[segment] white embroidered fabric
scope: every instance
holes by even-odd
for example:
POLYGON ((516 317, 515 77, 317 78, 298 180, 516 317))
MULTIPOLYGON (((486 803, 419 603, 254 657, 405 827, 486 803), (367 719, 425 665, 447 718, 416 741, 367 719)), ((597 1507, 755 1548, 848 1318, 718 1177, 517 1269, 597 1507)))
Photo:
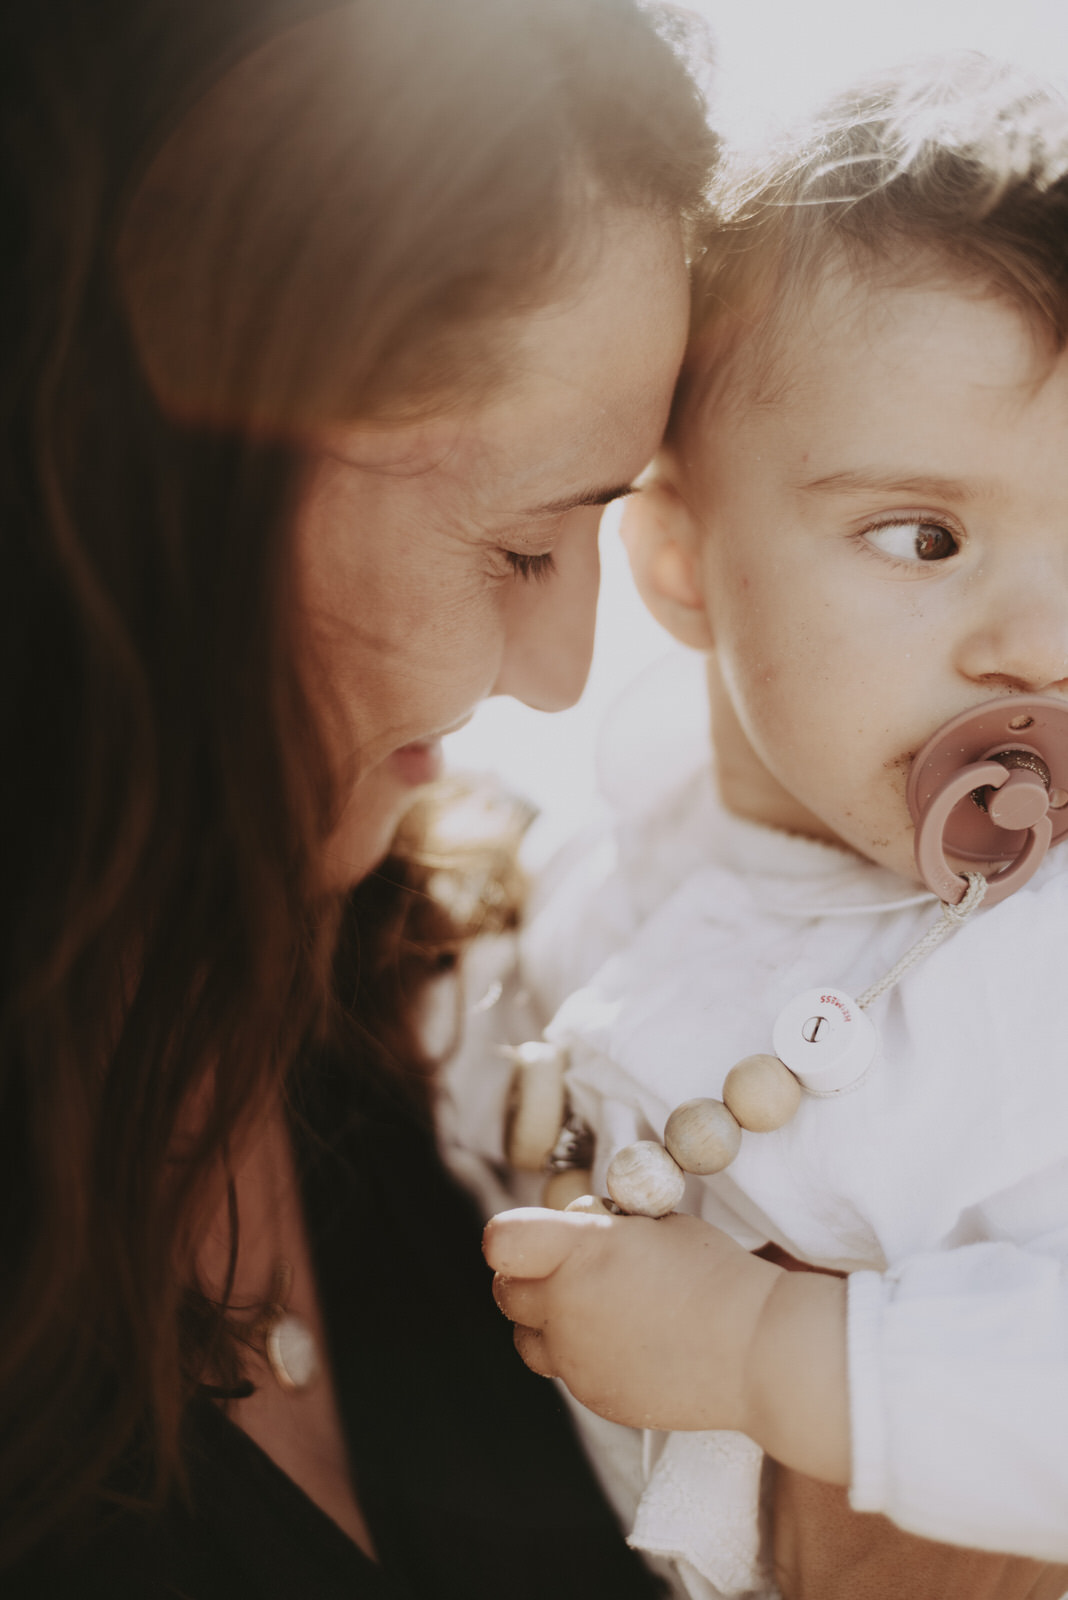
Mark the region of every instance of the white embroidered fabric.
POLYGON ((687 1588, 693 1600, 706 1600, 706 1596, 771 1596, 774 1592, 760 1558, 759 1515, 763 1454, 751 1440, 733 1431, 645 1434, 646 1483, 628 1543, 642 1551, 669 1557, 692 1573, 687 1588))

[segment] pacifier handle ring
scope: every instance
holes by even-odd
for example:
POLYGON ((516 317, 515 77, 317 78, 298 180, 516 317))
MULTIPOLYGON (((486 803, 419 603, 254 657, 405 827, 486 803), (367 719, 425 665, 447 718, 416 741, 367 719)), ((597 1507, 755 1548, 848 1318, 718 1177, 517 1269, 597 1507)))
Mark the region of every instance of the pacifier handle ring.
MULTIPOLYGON (((959 802, 977 789, 985 787, 1000 788, 1009 778, 1010 770, 995 760, 973 763, 954 774, 934 796, 915 832, 915 859, 922 879, 944 903, 956 905, 963 899, 968 887, 967 880, 951 869, 946 860, 943 841, 945 827, 951 812, 959 802)), ((1017 858, 1000 871, 989 876, 985 905, 997 904, 1034 876, 1052 840, 1052 822, 1046 814, 1029 829, 1027 843, 1017 858)))

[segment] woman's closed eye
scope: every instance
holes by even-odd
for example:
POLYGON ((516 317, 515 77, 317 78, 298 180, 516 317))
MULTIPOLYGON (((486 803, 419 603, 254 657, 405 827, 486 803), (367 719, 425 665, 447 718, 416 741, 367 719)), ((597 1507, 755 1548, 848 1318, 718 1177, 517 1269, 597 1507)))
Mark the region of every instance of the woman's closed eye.
POLYGON ((542 581, 550 577, 556 571, 553 551, 535 554, 506 550, 502 552, 515 575, 526 581, 542 581))
POLYGON ((862 532, 864 542, 885 556, 902 563, 912 564, 944 561, 957 554, 961 546, 961 539, 953 530, 942 522, 914 515, 909 515, 871 525, 862 532))

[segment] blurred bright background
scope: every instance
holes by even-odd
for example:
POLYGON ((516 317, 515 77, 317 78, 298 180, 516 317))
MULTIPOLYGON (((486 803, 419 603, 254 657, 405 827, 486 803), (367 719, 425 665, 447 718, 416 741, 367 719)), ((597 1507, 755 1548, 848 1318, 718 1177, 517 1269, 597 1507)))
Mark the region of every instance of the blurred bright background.
MULTIPOLYGON (((702 15, 710 27, 713 56, 710 86, 713 125, 743 144, 758 138, 864 72, 921 53, 962 47, 1013 60, 1063 81, 1068 75, 1068 0, 890 0, 878 5, 858 0, 692 0, 687 8, 702 15)), ((543 810, 537 853, 571 830, 591 808, 596 786, 596 742, 603 717, 629 682, 674 647, 647 616, 634 594, 617 533, 618 507, 608 509, 602 529, 603 580, 594 666, 581 704, 552 718, 500 699, 483 706, 470 726, 447 741, 450 767, 493 772, 543 810)))

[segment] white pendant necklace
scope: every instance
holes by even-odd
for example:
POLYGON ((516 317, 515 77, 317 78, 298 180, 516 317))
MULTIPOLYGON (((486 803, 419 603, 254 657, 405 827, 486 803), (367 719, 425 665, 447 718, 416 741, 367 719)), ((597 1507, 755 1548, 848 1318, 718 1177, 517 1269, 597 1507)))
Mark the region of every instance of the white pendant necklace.
POLYGON ((262 1341, 262 1351, 273 1378, 286 1394, 301 1394, 313 1387, 321 1371, 321 1363, 316 1339, 306 1321, 287 1307, 292 1284, 292 1269, 286 1260, 280 1258, 275 1264, 271 1296, 267 1307, 253 1328, 262 1341))

